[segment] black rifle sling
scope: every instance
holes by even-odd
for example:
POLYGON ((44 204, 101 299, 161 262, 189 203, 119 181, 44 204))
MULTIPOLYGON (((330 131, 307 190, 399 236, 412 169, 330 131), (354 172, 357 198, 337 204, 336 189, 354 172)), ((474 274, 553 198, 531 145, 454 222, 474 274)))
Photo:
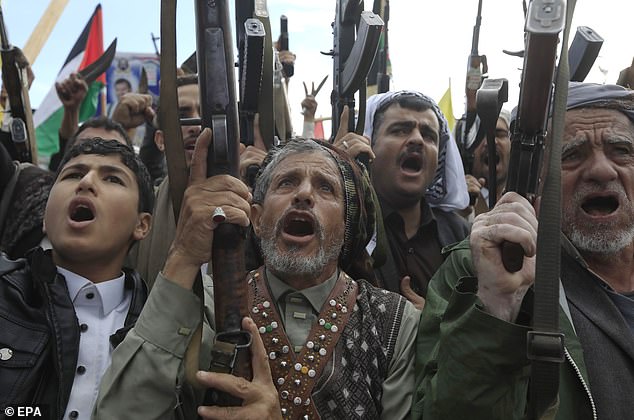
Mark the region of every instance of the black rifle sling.
POLYGON ((569 75, 568 53, 567 48, 570 28, 576 0, 567 1, 566 20, 561 46, 561 53, 556 78, 552 124, 551 149, 548 163, 548 172, 544 181, 538 231, 536 268, 534 289, 533 330, 528 333, 527 356, 532 359, 528 419, 539 419, 543 414, 556 400, 559 386, 559 372, 564 353, 563 338, 559 328, 559 296, 561 205, 561 144, 564 128, 569 75))

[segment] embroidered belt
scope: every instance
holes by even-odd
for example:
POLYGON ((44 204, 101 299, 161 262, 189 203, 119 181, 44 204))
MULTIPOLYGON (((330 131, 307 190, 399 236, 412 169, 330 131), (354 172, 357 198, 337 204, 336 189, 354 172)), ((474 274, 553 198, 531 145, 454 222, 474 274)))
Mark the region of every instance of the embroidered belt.
POLYGON ((284 330, 280 315, 272 298, 265 280, 264 268, 249 273, 248 278, 251 316, 257 325, 267 351, 272 375, 279 394, 280 404, 283 417, 289 419, 312 419, 320 417, 310 396, 339 339, 354 308, 358 287, 357 283, 345 273, 341 272, 335 285, 320 311, 317 323, 312 327, 307 340, 299 354, 295 354, 293 347, 284 330))

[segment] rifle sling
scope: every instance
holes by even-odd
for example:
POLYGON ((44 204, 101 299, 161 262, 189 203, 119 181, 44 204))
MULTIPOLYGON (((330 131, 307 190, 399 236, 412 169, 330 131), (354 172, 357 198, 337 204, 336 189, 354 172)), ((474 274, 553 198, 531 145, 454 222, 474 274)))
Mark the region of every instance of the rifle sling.
POLYGON ((313 418, 320 418, 311 396, 312 392, 332 355, 339 339, 353 311, 358 289, 357 283, 341 270, 336 283, 322 307, 318 316, 318 322, 313 325, 306 342, 299 353, 295 353, 293 347, 284 330, 281 317, 271 296, 265 277, 264 268, 259 269, 248 274, 249 292, 249 300, 251 304, 251 316, 259 328, 268 355, 271 372, 277 388, 283 417, 288 419, 313 418))
POLYGON ((532 359, 528 419, 538 419, 556 400, 559 387, 559 375, 560 365, 563 360, 563 337, 559 329, 559 291, 561 208, 560 198, 561 186, 561 139, 563 135, 569 76, 567 44, 576 0, 569 0, 567 4, 566 17, 559 64, 557 71, 554 99, 553 128, 550 157, 548 163, 548 172, 544 182, 537 242, 537 258, 534 289, 535 295, 533 315, 533 331, 529 332, 527 355, 532 359))
MULTIPOLYGON (((178 98, 176 82, 176 0, 161 0, 161 53, 160 68, 161 78, 160 82, 161 102, 158 117, 165 141, 165 151, 169 181, 169 194, 171 199, 175 220, 178 222, 183 195, 188 183, 188 171, 184 151, 178 111, 178 98)), ((199 355, 202 332, 202 324, 200 324, 194 334, 185 354, 185 366, 187 380, 192 384, 198 383, 194 376, 199 369, 199 355)), ((200 272, 193 286, 194 293, 201 299, 201 321, 204 317, 204 294, 200 272)))

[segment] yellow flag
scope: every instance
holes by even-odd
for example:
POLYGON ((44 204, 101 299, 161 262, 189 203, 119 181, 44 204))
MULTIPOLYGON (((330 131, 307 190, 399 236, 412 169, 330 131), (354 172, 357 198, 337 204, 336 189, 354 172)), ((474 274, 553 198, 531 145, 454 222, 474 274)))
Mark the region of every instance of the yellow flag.
POLYGON ((455 118, 453 113, 451 93, 451 83, 448 88, 438 103, 440 109, 448 121, 449 131, 452 133, 455 125, 455 118))

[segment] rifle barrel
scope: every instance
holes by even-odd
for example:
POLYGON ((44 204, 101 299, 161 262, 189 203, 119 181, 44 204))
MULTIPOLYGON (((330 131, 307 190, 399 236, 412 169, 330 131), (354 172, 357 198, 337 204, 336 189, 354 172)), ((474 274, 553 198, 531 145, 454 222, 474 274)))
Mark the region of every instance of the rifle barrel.
POLYGON ((2 50, 8 50, 12 47, 11 46, 8 40, 8 37, 3 15, 2 7, 0 5, 0 30, 1 44, 2 50))

